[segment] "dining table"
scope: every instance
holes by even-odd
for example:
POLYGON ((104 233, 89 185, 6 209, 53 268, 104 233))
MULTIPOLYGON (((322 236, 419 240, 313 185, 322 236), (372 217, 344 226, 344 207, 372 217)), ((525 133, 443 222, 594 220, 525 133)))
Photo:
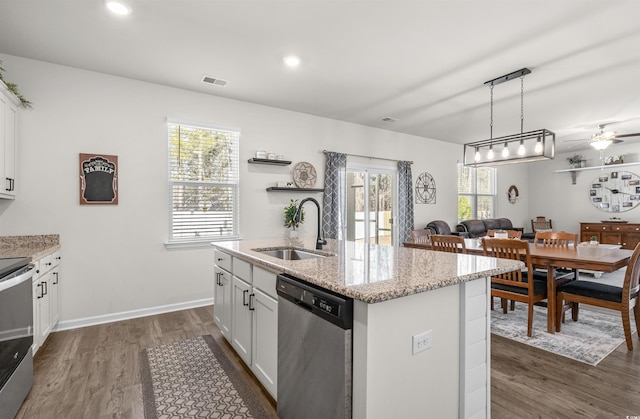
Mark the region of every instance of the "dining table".
MULTIPOLYGON (((556 287, 555 268, 579 269, 601 272, 613 272, 627 266, 633 251, 626 249, 621 249, 617 246, 607 245, 598 245, 594 246, 584 243, 566 246, 560 246, 529 243, 529 251, 533 268, 547 269, 547 291, 548 295, 547 310, 548 333, 554 334, 555 330, 555 317, 560 314, 555 312, 556 302, 556 287)), ((484 255, 481 238, 464 238, 467 254, 484 255)), ((404 247, 431 249, 430 243, 421 243, 403 242, 404 247)))

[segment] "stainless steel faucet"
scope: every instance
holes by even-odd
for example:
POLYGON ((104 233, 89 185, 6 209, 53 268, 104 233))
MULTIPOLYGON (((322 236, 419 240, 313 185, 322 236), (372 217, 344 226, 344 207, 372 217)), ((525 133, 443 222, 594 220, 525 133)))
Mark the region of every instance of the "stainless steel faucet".
POLYGON ((321 209, 318 201, 313 198, 310 197, 303 199, 300 203, 296 212, 293 219, 294 223, 300 222, 301 214, 303 205, 308 201, 312 201, 316 206, 318 211, 317 224, 317 230, 316 249, 318 250, 322 249, 322 246, 327 244, 327 241, 322 238, 321 219, 322 218, 321 213, 321 209))

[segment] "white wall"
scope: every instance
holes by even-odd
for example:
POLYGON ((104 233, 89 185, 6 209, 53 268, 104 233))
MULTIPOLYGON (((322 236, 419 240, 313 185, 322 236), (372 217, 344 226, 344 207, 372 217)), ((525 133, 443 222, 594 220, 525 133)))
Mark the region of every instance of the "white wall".
MULTIPOLYGON (((614 214, 601 211, 591 204, 589 197, 590 185, 600 176, 601 170, 593 170, 577 172, 576 184, 572 186, 571 173, 555 173, 555 170, 570 168, 566 158, 576 153, 584 156, 587 160, 587 166, 601 166, 598 150, 590 149, 558 155, 551 161, 533 163, 528 167, 529 189, 529 218, 543 216, 552 219, 554 230, 561 230, 579 233, 579 222, 598 222, 614 216, 636 223, 640 222, 640 211, 637 207, 629 211, 614 214)), ((637 141, 632 138, 623 143, 611 145, 604 152, 604 156, 617 155, 626 155, 625 162, 640 162, 640 146, 637 141)), ((640 175, 640 165, 617 169, 626 171, 640 175)))
MULTIPOLYGON (((62 320, 72 320, 184 302, 213 297, 211 249, 166 250, 164 246, 168 236, 167 136, 165 119, 169 117, 241 129, 240 156, 240 231, 243 238, 263 238, 284 235, 283 208, 291 198, 300 199, 308 195, 291 193, 266 193, 265 188, 279 181, 290 181, 292 167, 249 165, 246 161, 259 149, 278 152, 294 162, 307 161, 316 167, 320 188, 324 177, 322 149, 413 161, 414 180, 423 170, 430 172, 437 182, 437 204, 416 205, 415 218, 417 228, 434 219, 443 219, 455 226, 457 209, 455 164, 461 157, 462 146, 273 108, 0 54, 7 79, 18 84, 23 95, 33 102, 33 109, 21 111, 19 124, 20 136, 17 186, 20 194, 15 201, 0 201, 0 235, 60 234, 63 250, 62 320), (119 159, 119 204, 115 206, 79 206, 78 153, 116 154, 119 159)), ((315 235, 315 212, 310 204, 301 234, 315 235)))

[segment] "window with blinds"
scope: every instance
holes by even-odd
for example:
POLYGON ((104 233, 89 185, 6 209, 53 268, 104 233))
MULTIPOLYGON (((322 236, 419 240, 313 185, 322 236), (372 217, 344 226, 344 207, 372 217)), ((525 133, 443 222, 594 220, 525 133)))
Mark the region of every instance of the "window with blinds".
POLYGON ((462 221, 472 219, 485 219, 494 217, 495 201, 496 169, 488 167, 479 167, 477 168, 458 164, 458 221, 462 221))
POLYGON ((238 168, 239 131, 168 122, 169 150, 169 188, 171 211, 169 241, 180 242, 227 239, 238 238, 238 185, 239 181, 238 168))

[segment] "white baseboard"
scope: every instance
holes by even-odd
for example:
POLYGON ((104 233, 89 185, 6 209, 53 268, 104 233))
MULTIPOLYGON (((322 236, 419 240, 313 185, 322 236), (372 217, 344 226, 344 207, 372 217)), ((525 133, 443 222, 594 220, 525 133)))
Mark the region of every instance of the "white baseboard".
POLYGON ((67 330, 107 323, 154 315, 204 306, 213 305, 213 298, 204 299, 167 305, 141 309, 90 317, 72 320, 60 321, 52 330, 53 332, 67 330))

